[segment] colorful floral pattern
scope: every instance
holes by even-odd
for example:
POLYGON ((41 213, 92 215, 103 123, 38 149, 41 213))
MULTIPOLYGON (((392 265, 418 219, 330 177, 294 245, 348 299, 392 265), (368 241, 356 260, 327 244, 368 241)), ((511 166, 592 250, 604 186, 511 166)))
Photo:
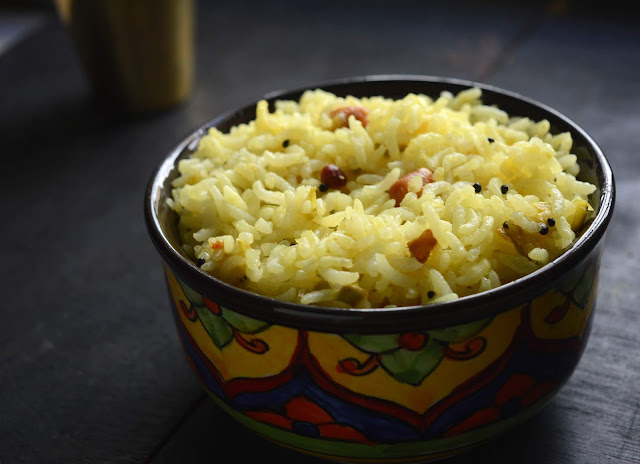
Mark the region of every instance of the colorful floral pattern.
POLYGON ((178 302, 179 307, 191 322, 195 322, 199 319, 216 346, 221 349, 235 339, 238 343, 248 350, 258 353, 266 353, 269 349, 269 345, 259 338, 246 339, 244 334, 256 334, 266 329, 269 324, 237 313, 221 306, 196 292, 182 282, 178 283, 187 300, 181 299, 178 302))
POLYGON ((338 460, 394 460, 408 453, 426 459, 488 437, 489 431, 540 407, 567 379, 579 361, 589 330, 597 283, 597 263, 592 259, 558 284, 556 288, 521 306, 493 317, 443 329, 379 335, 349 333, 331 334, 294 329, 271 324, 242 315, 199 294, 177 279, 168 268, 166 274, 174 302, 177 327, 192 366, 216 401, 261 433, 290 446, 338 460))
POLYGON ((282 413, 277 413, 269 410, 259 411, 247 411, 246 415, 258 421, 265 422, 284 429, 294 431, 303 435, 343 440, 345 441, 372 445, 374 443, 367 439, 361 432, 350 426, 338 423, 332 415, 316 403, 303 395, 289 399, 284 405, 282 413))
POLYGON ((380 367, 399 382, 418 385, 432 372, 445 357, 450 359, 461 360, 471 359, 481 353, 486 345, 486 339, 482 337, 471 338, 489 323, 491 319, 484 319, 472 323, 445 328, 440 330, 408 332, 400 334, 378 335, 342 334, 344 338, 361 351, 370 355, 363 364, 358 359, 350 358, 340 360, 339 365, 340 369, 352 375, 366 375, 376 368, 380 367), (466 342, 461 350, 455 349, 452 344, 466 342))

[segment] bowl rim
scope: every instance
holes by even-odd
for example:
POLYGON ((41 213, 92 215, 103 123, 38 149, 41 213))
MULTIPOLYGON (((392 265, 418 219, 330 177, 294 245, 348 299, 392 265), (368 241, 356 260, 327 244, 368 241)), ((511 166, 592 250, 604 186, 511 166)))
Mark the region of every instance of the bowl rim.
POLYGON ((448 77, 408 74, 380 74, 349 77, 324 81, 291 89, 273 91, 239 108, 225 112, 206 122, 183 138, 161 161, 149 178, 144 198, 144 216, 149 235, 166 266, 189 286, 223 306, 249 317, 280 325, 323 332, 346 333, 396 333, 457 325, 492 316, 515 308, 526 302, 532 295, 560 280, 575 266, 587 259, 602 240, 613 213, 615 201, 615 184, 613 172, 606 157, 598 145, 588 133, 568 117, 551 107, 515 92, 477 81, 448 77), (235 116, 254 109, 259 100, 286 99, 310 89, 327 89, 371 83, 385 84, 390 82, 401 84, 422 83, 474 87, 522 103, 531 105, 561 121, 585 140, 602 175, 603 182, 600 186, 600 206, 591 223, 566 252, 536 271, 493 289, 445 302, 390 308, 345 308, 325 307, 286 302, 235 287, 212 276, 199 268, 172 246, 161 226, 158 216, 159 199, 164 182, 173 170, 176 159, 203 136, 207 129, 230 120, 235 116))

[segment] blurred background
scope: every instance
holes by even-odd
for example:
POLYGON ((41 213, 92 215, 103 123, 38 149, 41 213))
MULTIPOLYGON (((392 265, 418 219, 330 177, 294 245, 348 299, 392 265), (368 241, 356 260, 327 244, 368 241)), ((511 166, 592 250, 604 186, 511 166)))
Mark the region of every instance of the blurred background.
MULTIPOLYGON (((240 449, 228 438, 240 429, 213 408, 184 359, 170 314, 159 260, 145 230, 142 209, 145 185, 156 165, 182 137, 219 114, 240 107, 269 92, 351 76, 392 73, 446 76, 478 81, 514 91, 556 108, 588 131, 607 154, 616 176, 618 197, 602 266, 598 311, 587 351, 573 377, 542 415, 501 441, 455 463, 478 461, 559 464, 640 463, 640 348, 637 341, 640 328, 637 245, 640 240, 640 163, 637 134, 640 123, 640 22, 638 14, 621 1, 592 2, 551 0, 526 1, 296 0, 195 1, 193 83, 184 101, 122 120, 98 105, 75 43, 50 0, 0 0, 0 130, 3 162, 0 177, 2 223, 0 227, 0 281, 4 289, 0 333, 0 463, 204 463, 231 453, 244 462, 271 454, 279 461, 302 462, 296 456, 254 439, 240 449)), ((85 5, 96 5, 106 0, 82 0, 85 5)), ((125 53, 131 67, 140 61, 125 53)))
POLYGON ((26 1, 4 1, 0 2, 0 54, 7 50, 10 46, 23 38, 39 25, 43 19, 43 15, 51 14, 55 12, 53 2, 43 1, 26 1))
MULTIPOLYGON (((557 79, 590 79, 584 71, 604 62, 593 61, 598 53, 610 53, 607 48, 614 42, 618 48, 612 51, 632 60, 637 42, 623 38, 639 18, 619 0, 595 3, 566 0, 536 0, 525 2, 502 0, 475 1, 355 0, 348 2, 279 1, 267 2, 247 0, 232 3, 194 0, 196 15, 194 20, 195 48, 193 89, 189 89, 189 116, 202 119, 222 109, 243 103, 269 91, 353 75, 395 73, 442 75, 511 86, 513 90, 544 100, 545 87, 557 79), (527 61, 518 64, 523 74, 528 73, 527 88, 520 88, 516 82, 502 81, 501 71, 515 60, 517 53, 526 48, 529 37, 547 34, 547 39, 540 42, 527 61), (585 69, 566 70, 571 74, 558 75, 562 63, 553 61, 560 53, 572 53, 579 51, 578 64, 584 64, 585 69), (586 24, 594 21, 590 36, 569 35, 563 21, 586 24), (212 100, 211 86, 225 89, 212 100), (533 65, 538 60, 537 72, 525 71, 524 67, 533 65), (303 43, 309 53, 294 52, 303 43), (540 72, 545 54, 549 55, 544 63, 548 72, 540 72), (246 73, 248 62, 252 63, 252 72, 246 73)), ((0 55, 41 27, 59 21, 55 0, 0 0, 0 55)), ((116 4, 116 1, 73 2, 69 0, 58 0, 68 14, 71 5, 95 5, 84 9, 99 12, 102 4, 116 4)), ((76 81, 78 68, 69 68, 67 86, 90 86, 85 67, 82 81, 76 81)), ((77 31, 67 31, 66 44, 70 53, 87 52, 78 46, 77 31)), ((73 56, 74 63, 81 67, 81 56, 73 56)), ((94 24, 86 27, 94 33, 97 28, 94 24)), ((156 5, 171 3, 163 0, 156 5)), ((106 55, 104 46, 99 51, 106 55)))

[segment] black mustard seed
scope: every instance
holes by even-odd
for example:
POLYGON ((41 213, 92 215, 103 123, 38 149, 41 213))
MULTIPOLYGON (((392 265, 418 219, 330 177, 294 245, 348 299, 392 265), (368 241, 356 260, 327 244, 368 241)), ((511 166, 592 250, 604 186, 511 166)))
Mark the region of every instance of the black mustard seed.
POLYGON ((318 188, 321 192, 324 192, 328 191, 329 187, 328 186, 326 183, 321 183, 318 188))
POLYGON ((477 182, 473 184, 473 188, 474 187, 476 193, 480 193, 482 189, 482 187, 480 183, 477 182))
POLYGON ((282 142, 282 146, 285 148, 289 146, 290 142, 290 141, 291 140, 287 139, 282 142))
POLYGON ((431 299, 435 296, 435 292, 431 290, 429 292, 428 290, 427 296, 430 300, 431 299))
POLYGON ((500 189, 502 194, 506 194, 508 192, 509 188, 507 185, 502 185, 500 189))
POLYGON ((542 235, 546 235, 549 231, 549 229, 547 225, 545 224, 543 224, 540 229, 540 234, 542 235))
POLYGON ((504 229, 508 229, 509 227, 507 221, 505 221, 502 226, 504 229))
POLYGON ((487 137, 489 138, 487 139, 489 143, 494 143, 495 140, 491 137, 487 137))
POLYGON ((555 226, 556 224, 556 222, 554 218, 548 218, 547 221, 548 225, 551 227, 555 226))
POLYGON ((203 258, 198 258, 196 264, 199 268, 200 267, 205 263, 205 259, 203 258))

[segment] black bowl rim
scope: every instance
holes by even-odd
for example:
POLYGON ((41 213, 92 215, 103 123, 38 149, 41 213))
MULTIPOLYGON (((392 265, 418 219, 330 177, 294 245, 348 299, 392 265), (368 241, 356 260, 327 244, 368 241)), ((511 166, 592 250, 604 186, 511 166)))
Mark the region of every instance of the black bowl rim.
POLYGON ((405 331, 422 330, 462 324, 499 314, 519 306, 565 276, 570 270, 588 258, 603 238, 612 215, 615 201, 615 183, 612 170, 603 152, 589 134, 565 115, 542 103, 512 91, 472 80, 426 75, 402 74, 382 74, 350 77, 325 81, 302 87, 271 92, 243 107, 223 113, 194 130, 175 146, 152 173, 146 188, 144 206, 145 221, 151 239, 165 262, 178 277, 197 291, 222 305, 247 316, 275 324, 313 331, 343 333, 399 333, 405 331), (202 270, 172 247, 160 224, 156 209, 163 183, 172 170, 176 159, 188 147, 204 135, 207 129, 230 119, 235 115, 254 109, 258 100, 264 99, 272 101, 300 94, 309 89, 322 89, 367 83, 392 82, 408 84, 423 82, 468 87, 475 87, 534 106, 560 120, 586 140, 602 173, 603 183, 600 187, 600 206, 591 223, 569 250, 539 270, 493 289, 447 302, 391 308, 331 308, 285 302, 240 289, 217 279, 202 270))

